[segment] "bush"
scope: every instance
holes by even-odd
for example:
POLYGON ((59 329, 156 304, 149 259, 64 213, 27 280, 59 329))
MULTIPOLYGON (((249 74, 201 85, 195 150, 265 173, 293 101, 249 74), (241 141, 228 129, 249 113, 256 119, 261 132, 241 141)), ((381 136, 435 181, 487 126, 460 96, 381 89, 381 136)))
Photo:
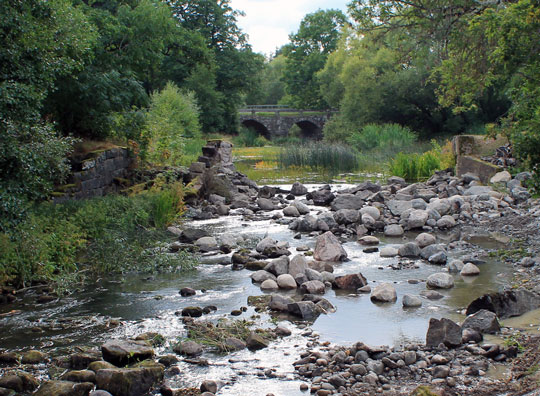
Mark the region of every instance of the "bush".
POLYGON ((181 185, 161 185, 157 183, 154 189, 132 197, 118 196, 110 196, 83 201, 76 201, 58 205, 44 203, 33 208, 31 214, 12 231, 0 235, 0 283, 11 283, 16 286, 24 286, 36 281, 53 281, 59 283, 79 272, 83 267, 90 272, 99 274, 122 273, 128 271, 155 271, 191 268, 194 262, 187 254, 169 254, 164 243, 171 240, 171 236, 166 232, 165 227, 175 221, 183 210, 182 200, 183 192, 181 185))
POLYGON ((270 142, 263 136, 258 134, 258 132, 251 128, 241 127, 238 135, 233 140, 234 144, 239 147, 263 147, 270 142))
POLYGON ((441 165, 440 158, 432 152, 427 152, 423 154, 410 154, 398 153, 396 157, 390 162, 390 171, 392 175, 403 177, 405 179, 411 181, 415 181, 429 178, 435 170, 441 169, 441 165))
POLYGON ((348 172, 356 170, 358 166, 358 159, 355 151, 343 145, 330 144, 322 142, 316 142, 304 145, 294 145, 283 147, 279 156, 279 162, 281 166, 286 168, 293 166, 306 167, 315 170, 326 170, 334 173, 343 172, 348 172))
POLYGON ((346 120, 344 115, 340 114, 332 117, 329 121, 324 124, 323 132, 324 140, 333 143, 341 143, 346 142, 349 137, 358 132, 358 128, 356 127, 350 122, 346 120))
POLYGON ((191 139, 200 139, 201 135, 199 120, 199 113, 194 94, 190 92, 182 92, 172 83, 168 83, 163 90, 152 95, 150 107, 146 116, 146 120, 142 135, 143 143, 143 158, 150 163, 157 165, 179 165, 183 157, 186 140, 191 139))

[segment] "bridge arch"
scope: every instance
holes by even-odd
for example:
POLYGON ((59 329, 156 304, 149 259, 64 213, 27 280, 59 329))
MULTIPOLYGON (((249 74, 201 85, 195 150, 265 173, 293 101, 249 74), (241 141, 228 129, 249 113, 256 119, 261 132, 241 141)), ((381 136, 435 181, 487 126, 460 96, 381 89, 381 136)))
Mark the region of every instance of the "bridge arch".
POLYGON ((259 135, 263 136, 267 139, 270 140, 271 138, 271 134, 267 127, 262 123, 256 120, 250 119, 246 119, 241 122, 242 125, 247 128, 255 130, 259 135))
POLYGON ((311 121, 307 120, 303 120, 295 123, 295 125, 299 127, 301 131, 300 132, 301 138, 307 140, 307 139, 312 140, 321 140, 323 136, 321 127, 311 121))

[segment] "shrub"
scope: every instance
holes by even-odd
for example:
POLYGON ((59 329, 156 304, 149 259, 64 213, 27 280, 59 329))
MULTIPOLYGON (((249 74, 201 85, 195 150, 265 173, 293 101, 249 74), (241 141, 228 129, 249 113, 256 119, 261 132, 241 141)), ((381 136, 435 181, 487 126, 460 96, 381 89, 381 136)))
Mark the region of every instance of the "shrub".
POLYGON ((261 135, 255 130, 251 128, 241 127, 238 135, 233 140, 234 144, 239 147, 262 147, 270 143, 265 137, 261 135))
POLYGON ((405 179, 411 181, 415 181, 429 178, 435 170, 441 169, 441 165, 440 158, 430 151, 423 154, 418 154, 414 153, 412 154, 398 153, 396 157, 390 162, 390 171, 392 175, 403 177, 405 179))
POLYGON ((409 128, 401 126, 397 124, 384 124, 380 125, 374 124, 368 124, 364 126, 360 132, 353 132, 351 136, 346 141, 361 152, 377 149, 390 150, 403 150, 403 148, 413 145, 417 137, 409 128))
POLYGON ((199 139, 201 134, 199 120, 199 113, 194 94, 190 92, 182 92, 174 84, 169 82, 162 91, 155 93, 151 96, 151 101, 142 135, 143 143, 143 156, 146 161, 156 165, 178 165, 183 157, 185 144, 187 139, 199 139))
POLYGON ((317 170, 326 170, 334 173, 341 172, 347 172, 356 170, 358 166, 358 159, 355 151, 343 145, 330 144, 322 142, 316 142, 304 145, 293 145, 282 148, 279 157, 279 162, 281 166, 286 168, 293 166, 305 167, 317 170))

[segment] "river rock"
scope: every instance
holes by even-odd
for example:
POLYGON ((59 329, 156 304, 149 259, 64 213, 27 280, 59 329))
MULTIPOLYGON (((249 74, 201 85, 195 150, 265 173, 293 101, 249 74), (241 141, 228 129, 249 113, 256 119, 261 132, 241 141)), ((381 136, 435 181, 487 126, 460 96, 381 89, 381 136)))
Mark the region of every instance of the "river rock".
POLYGON ((335 198, 335 196, 331 191, 329 187, 328 188, 324 188, 307 194, 305 198, 310 199, 313 201, 314 205, 321 206, 326 206, 330 205, 335 198))
POLYGON ((85 382, 96 383, 96 375, 94 371, 88 370, 72 370, 74 371, 69 371, 62 375, 60 379, 66 381, 75 382, 80 383, 85 382))
POLYGON ((208 236, 206 237, 202 237, 195 241, 195 245, 199 247, 200 250, 204 252, 208 252, 216 250, 218 250, 218 245, 217 241, 214 237, 208 236))
POLYGON ((413 308, 420 307, 422 306, 422 302, 420 298, 419 297, 408 294, 407 294, 403 296, 402 303, 403 307, 408 308, 413 308))
POLYGON ((317 280, 322 282, 323 280, 321 273, 317 271, 310 268, 307 268, 305 272, 305 274, 308 280, 312 281, 313 280, 317 280))
POLYGON ((0 379, 0 388, 4 388, 9 389, 15 391, 19 393, 26 392, 32 392, 38 388, 39 384, 38 380, 30 374, 23 371, 17 371, 12 374, 3 375, 0 379))
POLYGON ((395 288, 392 284, 388 283, 383 283, 378 285, 374 288, 370 297, 371 301, 376 302, 395 302, 397 299, 397 294, 395 288))
POLYGON ((358 243, 362 244, 360 245, 365 245, 370 246, 377 245, 381 242, 380 241, 377 237, 368 235, 366 236, 364 236, 358 239, 358 243))
POLYGON ((321 313, 320 309, 314 302, 310 301, 301 301, 299 302, 295 302, 291 304, 288 304, 288 312, 302 319, 307 320, 313 320, 317 318, 321 313))
POLYGON ((318 219, 313 216, 309 215, 307 215, 297 221, 295 229, 300 232, 310 232, 318 230, 318 219))
MULTIPOLYGON (((86 396, 92 391, 94 387, 94 383, 76 383, 68 381, 47 381, 41 386, 35 394, 35 396, 86 396)), ((123 395, 117 395, 120 396, 125 396, 123 395)), ((135 396, 140 396, 138 395, 132 395, 135 396)))
POLYGON ((268 247, 273 247, 277 246, 277 241, 272 238, 268 237, 266 237, 257 243, 256 247, 256 251, 260 253, 261 253, 268 247))
POLYGON ((210 235, 208 233, 207 231, 203 229, 193 228, 185 228, 180 234, 179 239, 181 242, 188 243, 192 243, 199 239, 210 235))
POLYGON ((270 279, 275 281, 277 280, 276 276, 264 270, 260 270, 255 272, 250 276, 251 278, 253 283, 262 283, 266 280, 270 279))
POLYGON ((342 209, 350 209, 357 210, 361 209, 364 205, 364 201, 361 197, 351 194, 339 194, 332 203, 332 208, 334 211, 338 211, 342 209))
POLYGON ((481 186, 477 185, 479 186, 474 186, 470 187, 466 190, 465 190, 463 195, 468 196, 481 195, 485 195, 485 194, 489 195, 493 190, 491 187, 487 186, 481 186))
POLYGON ((308 268, 307 260, 306 259, 304 255, 299 254, 292 257, 292 258, 289 263, 288 269, 288 273, 293 276, 294 279, 299 274, 304 274, 308 268))
POLYGON ((148 367, 126 368, 110 369, 98 370, 96 377, 97 385, 98 389, 106 390, 115 396, 143 396, 157 383, 163 380, 164 368, 162 365, 156 363, 152 366, 148 367))
POLYGON ((359 221, 360 215, 358 211, 359 210, 351 209, 340 209, 335 213, 334 218, 338 224, 346 224, 344 225, 355 223, 359 221))
POLYGON ((88 396, 112 396, 114 395, 110 395, 112 394, 108 392, 103 390, 96 390, 91 392, 90 392, 88 396))
POLYGON ((386 247, 381 248, 379 254, 382 258, 394 257, 398 255, 398 249, 394 247, 388 246, 384 246, 386 247))
POLYGON ((523 289, 517 290, 509 290, 504 292, 485 295, 475 300, 467 307, 466 314, 470 315, 477 312, 482 309, 485 309, 495 313, 499 319, 504 319, 510 317, 519 316, 529 311, 540 308, 540 296, 533 292, 523 289))
POLYGON ((276 280, 271 279, 267 279, 262 282, 260 288, 264 291, 275 291, 279 290, 279 287, 276 280))
POLYGON ((196 291, 194 289, 187 287, 180 289, 180 292, 179 292, 182 297, 187 297, 196 295, 196 291))
POLYGON ((110 340, 101 346, 102 354, 104 360, 118 366, 123 366, 137 361, 141 361, 150 358, 154 355, 154 351, 145 341, 120 340, 110 340))
POLYGON ((246 341, 247 348, 252 351, 259 350, 268 347, 268 341, 258 334, 254 332, 251 332, 248 337, 246 341))
POLYGON ((428 276, 427 281, 427 287, 433 289, 449 289, 454 287, 454 280, 451 274, 440 272, 442 273, 436 273, 428 276))
POLYGON ((311 280, 303 283, 302 282, 301 289, 304 293, 315 294, 325 294, 326 289, 324 283, 318 280, 311 280))
POLYGON ((384 235, 390 237, 398 237, 403 235, 404 231, 402 226, 398 224, 390 224, 384 227, 384 235))
POLYGON ((462 341, 462 328, 454 322, 446 318, 439 319, 431 318, 429 322, 426 338, 426 346, 435 347, 442 343, 451 348, 460 346, 462 341))
POLYGON ((22 364, 38 364, 44 362, 47 358, 47 356, 42 352, 35 350, 31 350, 22 354, 22 356, 21 360, 22 364))
POLYGON ((480 269, 475 265, 469 262, 465 264, 460 272, 460 275, 465 276, 476 276, 480 274, 480 269))
POLYGON ((416 258, 419 257, 421 252, 419 246, 414 242, 409 242, 400 246, 398 249, 398 255, 402 257, 412 258, 416 258))
POLYGON ((490 334, 494 334, 500 332, 500 325, 497 318, 496 314, 488 310, 482 309, 466 318, 462 325, 462 329, 473 329, 478 331, 482 333, 490 334))
POLYGON ((284 216, 291 217, 299 217, 300 215, 299 211, 298 210, 295 206, 287 206, 283 211, 284 216))
POLYGON ((273 274, 276 276, 282 275, 283 274, 287 274, 289 271, 289 261, 288 257, 284 256, 282 256, 268 263, 264 270, 273 274))
POLYGON ((193 306, 190 306, 183 308, 181 312, 181 315, 185 317, 201 317, 203 314, 203 310, 201 307, 193 306))
POLYGON ((443 215, 436 223, 437 227, 442 228, 451 228, 455 226, 456 225, 456 221, 455 220, 452 216, 448 215, 443 215))
POLYGON ((424 290, 420 292, 420 294, 421 296, 426 298, 430 300, 438 300, 443 298, 445 296, 444 295, 434 290, 424 290))
POLYGON ((322 280, 324 283, 329 282, 327 283, 333 284, 335 280, 335 276, 334 274, 327 271, 323 271, 321 272, 320 272, 322 280))
POLYGON ((278 244, 277 246, 267 247, 263 250, 262 255, 263 255, 269 258, 280 258, 283 256, 289 256, 291 253, 288 249, 278 244))
POLYGON ((437 264, 442 265, 446 264, 447 260, 447 256, 445 252, 444 251, 440 251, 428 257, 428 261, 432 264, 437 264))
POLYGON ((339 241, 332 232, 329 231, 317 237, 316 244, 314 252, 314 259, 318 261, 323 261, 336 262, 343 261, 347 256, 346 252, 339 241))
POLYGON ((443 246, 439 244, 433 244, 423 248, 420 253, 420 257, 428 261, 430 257, 440 252, 445 252, 445 250, 443 246))
POLYGON ((181 342, 177 344, 173 347, 173 351, 178 354, 183 355, 185 355, 191 357, 200 355, 203 351, 203 347, 199 344, 193 341, 184 341, 186 342, 181 342))
POLYGON ((88 366, 88 370, 95 372, 99 371, 97 370, 112 368, 117 368, 116 366, 108 362, 101 360, 97 360, 99 361, 94 361, 89 364, 88 366))
POLYGON ((365 277, 360 273, 356 274, 352 274, 340 276, 335 277, 334 281, 333 286, 338 289, 351 290, 356 290, 367 285, 367 281, 365 277))
POLYGON ((508 171, 504 170, 495 174, 490 180, 490 183, 494 184, 501 183, 506 183, 512 179, 511 175, 508 171))
POLYGON ((294 303, 294 301, 291 297, 282 296, 278 294, 273 294, 270 301, 268 305, 269 309, 275 311, 287 312, 288 310, 288 304, 294 303))
POLYGON ((402 213, 410 209, 412 209, 412 205, 411 201, 403 200, 391 200, 387 202, 387 205, 391 212, 393 216, 401 216, 402 213))
POLYGON ((360 209, 361 216, 362 215, 367 214, 373 218, 374 220, 378 220, 380 217, 380 211, 377 207, 373 206, 364 206, 364 207, 360 209))
POLYGON ((464 265, 463 261, 456 259, 454 259, 447 264, 447 268, 450 273, 458 273, 463 269, 464 265))
POLYGON ((278 276, 277 279, 277 283, 280 289, 288 290, 292 290, 297 288, 297 285, 295 280, 291 275, 287 273, 288 274, 283 274, 278 276))
POLYGON ((302 202, 297 200, 296 200, 291 203, 291 206, 295 207, 301 215, 305 215, 310 213, 310 210, 308 206, 302 202))
POLYGON ((433 244, 436 242, 436 238, 432 234, 426 233, 420 233, 415 239, 415 241, 421 249, 422 248, 433 244))
POLYGON ((299 196, 306 195, 308 192, 307 188, 301 183, 299 182, 294 182, 291 188, 291 194, 295 196, 299 196))
POLYGON ((407 228, 410 229, 420 228, 424 226, 429 216, 427 211, 425 210, 416 209, 411 211, 407 220, 407 228))
POLYGON ((431 201, 430 202, 427 207, 428 210, 434 210, 438 212, 441 216, 443 216, 447 214, 451 211, 452 206, 449 200, 445 198, 442 199, 436 198, 431 201))
POLYGON ((261 210, 266 211, 271 211, 275 209, 275 205, 274 204, 270 199, 266 198, 258 198, 257 200, 257 204, 261 210))

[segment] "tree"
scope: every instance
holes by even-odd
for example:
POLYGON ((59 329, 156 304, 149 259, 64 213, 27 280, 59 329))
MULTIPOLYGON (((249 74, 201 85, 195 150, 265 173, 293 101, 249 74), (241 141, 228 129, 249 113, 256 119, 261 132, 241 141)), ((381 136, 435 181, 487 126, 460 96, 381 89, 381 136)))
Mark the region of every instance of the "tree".
POLYGON ((247 95, 245 100, 247 105, 255 105, 264 104, 273 105, 278 104, 285 94, 285 88, 282 79, 285 67, 286 58, 282 55, 278 55, 265 62, 264 68, 259 71, 258 76, 257 83, 247 95))
POLYGON ((72 139, 59 137, 51 123, 41 118, 43 100, 54 88, 54 81, 61 76, 67 76, 82 68, 94 43, 95 36, 93 27, 78 8, 74 8, 68 0, 25 0, 16 2, 8 1, 0 2, 0 35, 2 43, 0 51, 0 229, 4 230, 12 226, 22 219, 29 200, 43 199, 52 188, 54 182, 61 180, 68 169, 65 156, 71 149, 72 139))
POLYGON ((286 64, 283 79, 285 83, 288 103, 297 108, 323 109, 329 106, 320 95, 319 84, 314 75, 324 67, 328 55, 336 49, 339 39, 340 30, 346 23, 346 16, 339 10, 329 9, 331 10, 319 10, 304 17, 297 32, 289 36, 290 42, 283 49, 283 53, 286 58, 286 64))

